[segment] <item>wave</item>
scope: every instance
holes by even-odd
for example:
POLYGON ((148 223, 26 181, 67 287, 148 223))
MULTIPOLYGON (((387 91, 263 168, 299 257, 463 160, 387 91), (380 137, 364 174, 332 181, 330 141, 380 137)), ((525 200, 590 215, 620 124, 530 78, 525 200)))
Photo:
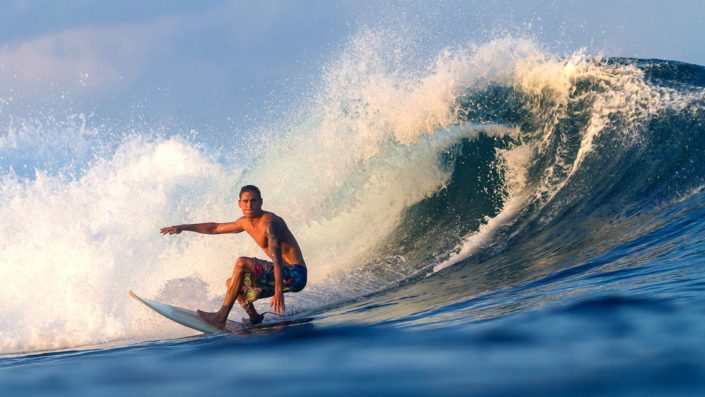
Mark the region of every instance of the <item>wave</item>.
MULTIPOLYGON (((311 284, 304 292, 286 298, 294 312, 345 302, 388 287, 434 277, 450 268, 478 266, 496 256, 545 258, 543 272, 557 272, 567 265, 550 260, 558 255, 594 255, 607 247, 616 233, 648 212, 700 189, 705 171, 701 157, 705 144, 705 68, 669 61, 590 57, 580 52, 564 58, 544 52, 532 41, 505 37, 476 47, 446 49, 424 63, 411 58, 397 39, 369 31, 353 37, 339 56, 325 65, 314 95, 300 101, 299 107, 238 148, 214 148, 178 134, 126 133, 114 136, 74 118, 64 123, 14 122, 0 138, 1 251, 0 274, 8 286, 0 291, 0 350, 5 353, 53 349, 122 340, 142 340, 183 336, 188 332, 175 325, 158 322, 125 295, 128 289, 178 305, 208 307, 219 304, 235 256, 262 254, 247 238, 188 235, 166 239, 156 233, 164 224, 231 219, 238 216, 234 202, 240 184, 254 183, 262 189, 265 207, 284 217, 299 240, 311 270, 311 284)), ((535 277, 515 270, 514 280, 535 277)))

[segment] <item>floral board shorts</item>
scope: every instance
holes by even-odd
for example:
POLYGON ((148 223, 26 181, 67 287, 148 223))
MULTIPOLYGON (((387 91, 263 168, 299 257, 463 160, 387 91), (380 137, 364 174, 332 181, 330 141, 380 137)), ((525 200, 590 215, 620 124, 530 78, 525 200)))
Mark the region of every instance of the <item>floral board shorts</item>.
MULTIPOLYGON (((254 272, 244 272, 242 289, 240 294, 248 304, 258 299, 274 296, 275 286, 274 266, 272 262, 267 261, 256 258, 252 258, 254 263, 254 272)), ((300 265, 282 265, 283 287, 283 292, 298 292, 304 288, 307 282, 307 267, 300 265)))

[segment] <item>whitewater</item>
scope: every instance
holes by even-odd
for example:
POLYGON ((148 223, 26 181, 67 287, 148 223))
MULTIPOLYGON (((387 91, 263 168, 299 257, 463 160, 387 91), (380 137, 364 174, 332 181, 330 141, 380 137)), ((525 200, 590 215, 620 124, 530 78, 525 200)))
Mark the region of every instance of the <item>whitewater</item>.
MULTIPOLYGON (((530 39, 505 37, 478 44, 448 48, 419 61, 403 40, 391 34, 362 30, 322 67, 312 92, 273 122, 252 127, 252 133, 228 146, 206 141, 189 132, 97 126, 84 114, 55 118, 9 116, 0 134, 0 342, 0 382, 6 390, 45 393, 48 383, 64 394, 187 393, 233 386, 252 392, 326 394, 332 387, 345 395, 383 391, 422 396, 439 389, 450 395, 547 394, 691 394, 704 387, 705 349, 701 339, 705 326, 705 233, 705 67, 671 61, 611 58, 579 52, 567 55, 552 54, 530 39), (215 309, 222 303, 225 282, 237 256, 263 256, 256 245, 241 235, 207 236, 187 234, 165 238, 158 228, 173 224, 232 220, 239 216, 237 193, 244 184, 256 184, 262 191, 265 208, 283 217, 299 241, 309 268, 309 285, 300 293, 286 295, 289 326, 268 328, 247 335, 206 337, 157 316, 127 296, 128 289, 148 298, 183 307, 215 309), (285 365, 287 378, 256 382, 276 365, 285 365), (70 376, 61 375, 64 364, 72 367, 70 376)), ((237 320, 245 314, 237 307, 230 316, 237 320)), ((268 302, 256 302, 258 310, 268 310, 268 302)))

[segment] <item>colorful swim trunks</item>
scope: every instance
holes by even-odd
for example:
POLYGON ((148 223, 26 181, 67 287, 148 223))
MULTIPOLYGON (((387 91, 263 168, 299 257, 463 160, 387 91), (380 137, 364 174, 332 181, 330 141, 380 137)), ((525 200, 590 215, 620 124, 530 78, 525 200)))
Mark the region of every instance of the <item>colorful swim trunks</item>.
MULTIPOLYGON (((274 296, 275 286, 274 266, 272 262, 267 261, 256 258, 252 258, 254 262, 254 272, 245 272, 244 276, 242 289, 240 295, 249 303, 253 302, 258 299, 274 296)), ((282 265, 283 287, 283 292, 297 292, 303 289, 307 282, 307 268, 302 265, 282 265)))

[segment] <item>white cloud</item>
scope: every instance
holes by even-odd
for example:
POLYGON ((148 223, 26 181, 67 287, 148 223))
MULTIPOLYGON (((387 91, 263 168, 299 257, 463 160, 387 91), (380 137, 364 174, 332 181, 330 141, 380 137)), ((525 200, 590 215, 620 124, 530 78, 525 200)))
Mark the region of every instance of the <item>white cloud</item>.
POLYGON ((144 25, 121 25, 102 27, 89 27, 57 32, 0 47, 0 94, 25 97, 44 94, 48 91, 63 90, 79 91, 83 94, 107 94, 126 87, 133 81, 139 77, 153 49, 173 31, 175 23, 174 18, 163 18, 144 25))

